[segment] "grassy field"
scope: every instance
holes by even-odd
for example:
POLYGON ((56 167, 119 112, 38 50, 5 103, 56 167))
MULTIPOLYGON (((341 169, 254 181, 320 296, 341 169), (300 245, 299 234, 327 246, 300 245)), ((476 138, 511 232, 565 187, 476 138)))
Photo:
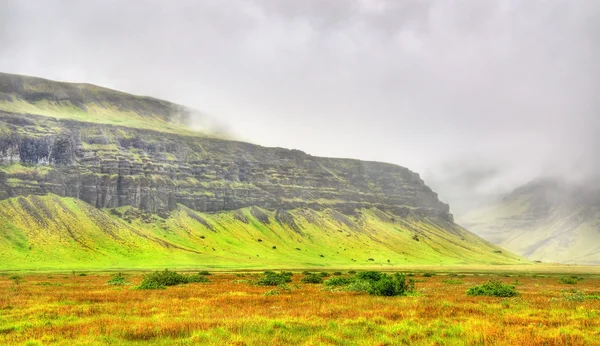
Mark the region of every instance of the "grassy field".
MULTIPOLYGON (((326 288, 324 284, 304 284, 300 280, 304 275, 296 272, 292 282, 284 288, 265 287, 253 285, 261 273, 216 273, 208 277, 210 282, 181 285, 159 290, 139 290, 133 289, 142 279, 142 273, 127 273, 126 278, 133 284, 119 287, 107 285, 111 274, 69 273, 23 275, 20 279, 7 274, 0 276, 0 344, 36 345, 49 344, 79 345, 98 344, 140 344, 147 343, 167 345, 273 345, 286 344, 309 345, 480 345, 575 345, 596 344, 600 338, 600 301, 597 294, 600 280, 596 275, 581 275, 574 285, 559 281, 568 274, 531 275, 522 273, 468 274, 438 274, 431 277, 415 272, 416 293, 400 297, 383 297, 326 288), (518 297, 506 298, 467 296, 468 287, 486 282, 492 276, 517 287, 518 297)), ((548 267, 547 271, 559 271, 598 272, 594 267, 548 267)))

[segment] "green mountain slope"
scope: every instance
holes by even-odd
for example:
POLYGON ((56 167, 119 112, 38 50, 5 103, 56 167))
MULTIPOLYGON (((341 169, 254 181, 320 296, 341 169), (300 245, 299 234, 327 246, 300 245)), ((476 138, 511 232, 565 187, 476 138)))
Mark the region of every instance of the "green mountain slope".
POLYGON ((498 245, 531 259, 551 262, 600 264, 600 204, 596 192, 587 187, 569 185, 551 180, 533 181, 515 190, 501 201, 491 206, 470 212, 459 218, 458 222, 482 237, 498 245))
POLYGON ((307 209, 269 211, 257 208, 248 208, 211 214, 200 213, 180 205, 166 219, 128 207, 108 210, 99 210, 80 200, 49 195, 11 198, 0 202, 0 262, 4 268, 41 270, 52 269, 161 268, 167 267, 198 268, 274 268, 392 266, 416 264, 427 264, 522 263, 519 258, 505 252, 452 223, 433 219, 401 219, 377 209, 360 209, 353 218, 330 209, 319 211, 307 209))
POLYGON ((33 77, 0 73, 0 110, 20 114, 42 115, 58 119, 82 121, 86 122, 124 126, 134 128, 196 136, 201 135, 205 136, 228 137, 220 131, 222 126, 214 123, 214 119, 210 119, 205 115, 183 106, 166 101, 153 98, 133 95, 89 84, 59 82, 33 77), (193 132, 190 128, 192 122, 195 126, 193 132))

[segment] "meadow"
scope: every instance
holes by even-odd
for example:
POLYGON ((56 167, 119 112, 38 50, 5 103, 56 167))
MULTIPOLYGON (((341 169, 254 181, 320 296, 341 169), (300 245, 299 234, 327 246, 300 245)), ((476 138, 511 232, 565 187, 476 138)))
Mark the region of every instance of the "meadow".
MULTIPOLYGON (((213 273, 207 276, 209 282, 191 283, 154 290, 134 289, 143 279, 144 273, 137 272, 123 273, 124 285, 108 285, 115 273, 93 273, 71 272, 64 273, 1 274, 0 279, 0 345, 121 345, 125 344, 192 345, 450 345, 575 345, 599 344, 600 340, 600 313, 599 277, 595 275, 542 274, 508 273, 449 273, 415 272, 407 277, 415 283, 415 291, 406 296, 384 297, 354 292, 321 284, 303 283, 304 274, 295 272, 290 283, 277 287, 255 285, 262 272, 228 273, 213 273), (466 295, 469 287, 487 282, 492 277, 515 287, 519 294, 509 298, 466 295)), ((352 277, 345 271, 329 277, 352 277)))

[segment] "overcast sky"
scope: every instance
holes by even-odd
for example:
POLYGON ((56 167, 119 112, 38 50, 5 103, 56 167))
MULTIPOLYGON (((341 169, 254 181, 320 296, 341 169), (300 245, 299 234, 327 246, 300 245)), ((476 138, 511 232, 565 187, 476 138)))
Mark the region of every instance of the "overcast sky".
POLYGON ((124 91, 163 98, 198 109, 226 123, 238 137, 258 144, 301 149, 313 155, 357 158, 397 163, 420 173, 456 211, 463 202, 494 192, 498 192, 541 175, 554 174, 573 178, 597 174, 599 165, 600 93, 600 0, 453 1, 449 0, 332 1, 310 0, 189 1, 31 0, 0 0, 0 71, 70 81, 94 83, 124 91))

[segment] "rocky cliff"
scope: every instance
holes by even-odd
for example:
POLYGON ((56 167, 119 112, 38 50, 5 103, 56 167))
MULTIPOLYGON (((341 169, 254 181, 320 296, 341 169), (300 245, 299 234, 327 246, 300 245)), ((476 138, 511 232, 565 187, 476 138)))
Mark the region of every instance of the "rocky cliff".
POLYGON ((447 205, 439 201, 437 195, 420 179, 419 175, 405 168, 385 163, 315 157, 300 151, 277 148, 268 148, 246 143, 200 136, 172 133, 129 127, 53 118, 46 116, 0 111, 0 199, 23 195, 42 195, 50 193, 80 199, 99 208, 113 208, 121 206, 133 206, 149 212, 167 214, 181 204, 200 212, 215 212, 252 206, 285 210, 306 207, 317 210, 332 208, 350 214, 356 209, 375 207, 400 216, 433 216, 448 220, 452 219, 447 205))

